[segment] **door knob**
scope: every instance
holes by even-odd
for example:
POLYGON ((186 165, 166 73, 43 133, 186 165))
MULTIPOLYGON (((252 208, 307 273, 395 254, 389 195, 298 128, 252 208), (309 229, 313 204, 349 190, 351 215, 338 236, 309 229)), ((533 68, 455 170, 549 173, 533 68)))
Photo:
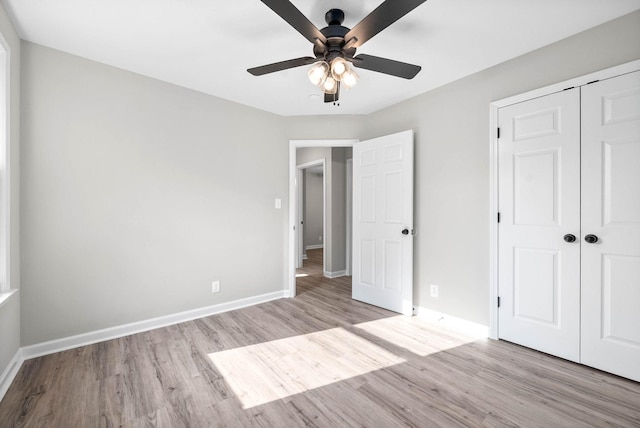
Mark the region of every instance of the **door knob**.
POLYGON ((576 241, 576 239, 575 235, 571 234, 565 234, 563 238, 565 242, 572 243, 576 241))
POLYGON ((401 233, 404 235, 408 235, 409 234, 409 230, 406 228, 404 229, 403 229, 401 233))
POLYGON ((598 238, 597 236, 592 234, 589 234, 584 237, 584 240, 588 243, 592 244, 598 242, 598 238))

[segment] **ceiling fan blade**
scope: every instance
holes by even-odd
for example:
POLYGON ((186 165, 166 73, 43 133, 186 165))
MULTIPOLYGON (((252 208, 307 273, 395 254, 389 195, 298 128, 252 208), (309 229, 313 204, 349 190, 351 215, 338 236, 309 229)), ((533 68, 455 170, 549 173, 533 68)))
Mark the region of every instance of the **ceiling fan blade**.
POLYGON ((308 40, 313 43, 317 43, 316 39, 320 41, 322 44, 326 43, 326 38, 315 25, 308 20, 289 0, 260 0, 265 4, 301 34, 308 40))
POLYGON ((275 72, 297 67, 314 63, 318 59, 311 57, 303 57, 299 58, 283 61, 261 66, 248 69, 248 72, 255 76, 259 76, 275 72))
POLYGON ((382 73, 407 79, 413 79, 422 68, 419 66, 393 60, 364 54, 359 54, 351 60, 356 67, 382 73))
POLYGON ((375 9, 347 33, 344 38, 349 46, 357 48, 377 34, 401 18, 426 1, 427 0, 386 0, 375 9))

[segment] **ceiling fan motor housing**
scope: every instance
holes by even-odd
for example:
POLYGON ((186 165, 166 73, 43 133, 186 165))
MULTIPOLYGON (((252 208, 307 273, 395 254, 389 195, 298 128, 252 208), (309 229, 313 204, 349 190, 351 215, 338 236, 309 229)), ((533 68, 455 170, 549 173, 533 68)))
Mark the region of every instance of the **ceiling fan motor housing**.
POLYGON ((340 9, 330 9, 325 15, 325 22, 329 25, 341 25, 343 22, 345 17, 344 12, 340 9))
POLYGON ((341 25, 344 20, 344 12, 339 9, 330 9, 325 15, 325 20, 328 25, 320 30, 327 40, 326 44, 322 46, 318 44, 314 44, 314 54, 318 59, 322 58, 330 62, 337 57, 343 57, 352 58, 355 53, 355 48, 344 50, 345 40, 345 35, 351 30, 341 25))

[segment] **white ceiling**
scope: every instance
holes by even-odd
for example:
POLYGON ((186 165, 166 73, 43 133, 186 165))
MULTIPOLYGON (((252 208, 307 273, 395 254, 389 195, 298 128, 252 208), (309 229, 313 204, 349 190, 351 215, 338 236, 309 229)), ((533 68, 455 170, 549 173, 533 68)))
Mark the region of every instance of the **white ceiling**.
MULTIPOLYGON (((313 56, 311 44, 259 0, 233 0, 224 2, 212 0, 0 0, 10 15, 21 37, 26 40, 281 115, 344 114, 367 114, 631 12, 640 8, 639 0, 429 0, 360 47, 357 52, 394 59, 423 66, 421 71, 412 81, 359 69, 361 79, 355 88, 342 92, 340 106, 322 103, 319 90, 308 81, 305 66, 259 77, 251 76, 245 69, 301 56, 313 56)), ((324 12, 333 7, 342 8, 347 16, 343 25, 351 28, 379 4, 381 0, 293 0, 294 5, 319 28, 325 27, 324 12)))

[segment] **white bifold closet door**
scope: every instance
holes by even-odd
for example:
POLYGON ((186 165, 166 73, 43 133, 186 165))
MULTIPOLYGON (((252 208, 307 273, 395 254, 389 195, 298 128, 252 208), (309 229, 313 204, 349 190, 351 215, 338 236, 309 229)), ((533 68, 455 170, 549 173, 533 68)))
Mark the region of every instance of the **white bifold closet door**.
POLYGON ((499 110, 499 209, 501 216, 499 227, 499 293, 501 300, 498 328, 500 338, 636 380, 640 381, 640 71, 505 107, 499 110))
POLYGON ((582 88, 582 275, 582 299, 581 360, 584 364, 640 381, 640 71, 588 85, 582 88), (586 235, 597 236, 597 242, 589 243, 584 240, 586 235))

